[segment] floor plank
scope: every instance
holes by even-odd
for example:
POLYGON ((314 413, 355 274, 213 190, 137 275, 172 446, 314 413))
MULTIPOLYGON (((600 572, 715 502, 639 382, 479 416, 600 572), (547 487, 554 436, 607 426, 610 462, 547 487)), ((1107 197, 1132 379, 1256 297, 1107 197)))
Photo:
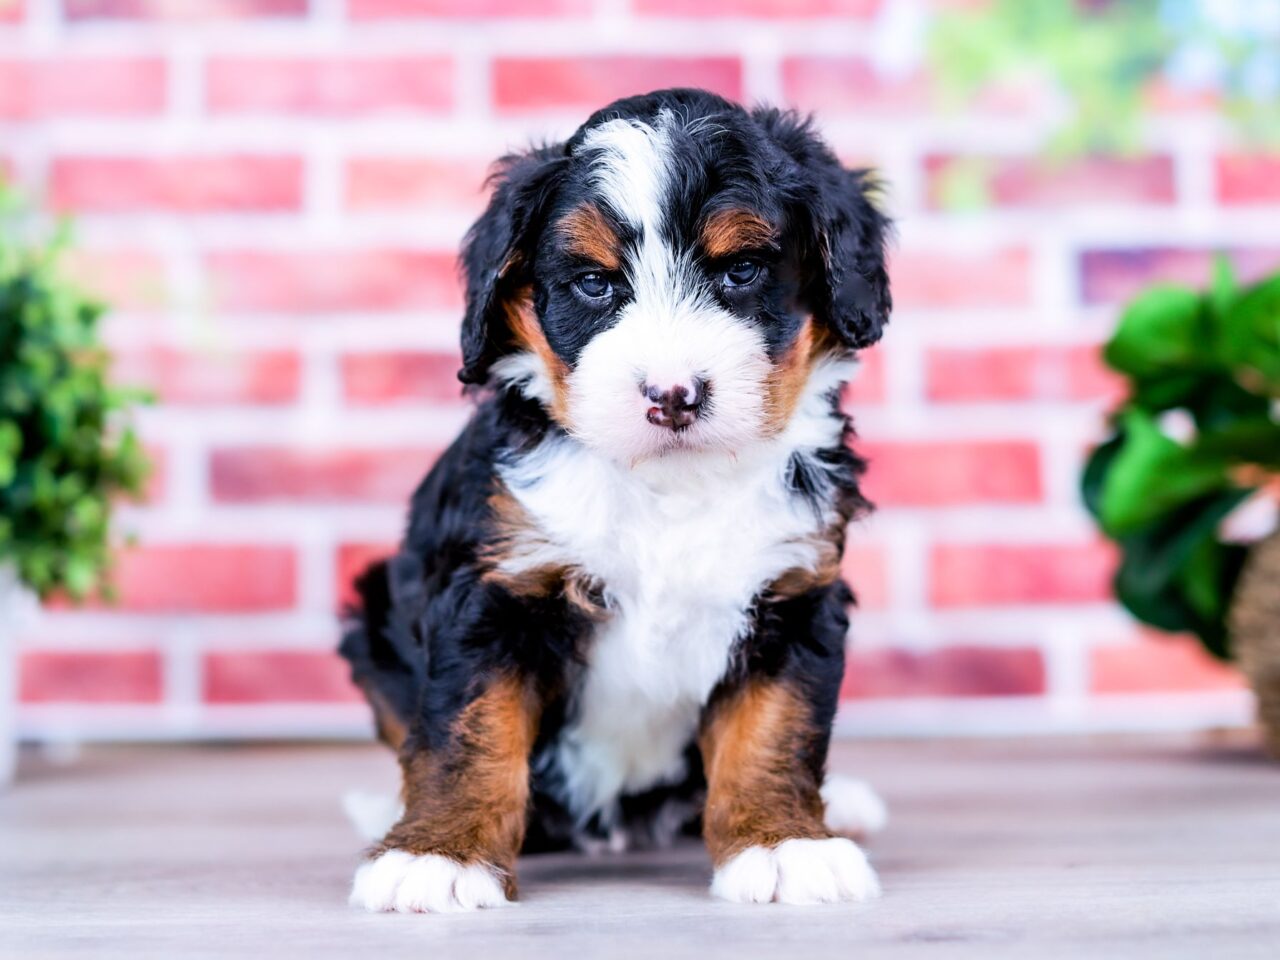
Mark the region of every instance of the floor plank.
POLYGON ((710 869, 700 845, 646 855, 529 857, 521 863, 522 903, 510 909, 459 916, 371 916, 345 907, 346 886, 361 848, 338 808, 346 788, 391 789, 395 772, 389 757, 373 746, 93 747, 71 764, 26 757, 19 786, 0 798, 0 956, 25 958, 185 956, 360 957, 637 957, 954 957, 1280 957, 1280 765, 1263 760, 1251 743, 1151 736, 1132 739, 838 743, 831 766, 870 778, 889 800, 892 822, 870 848, 885 889, 884 899, 870 904, 812 908, 735 906, 712 901, 705 892, 710 869))

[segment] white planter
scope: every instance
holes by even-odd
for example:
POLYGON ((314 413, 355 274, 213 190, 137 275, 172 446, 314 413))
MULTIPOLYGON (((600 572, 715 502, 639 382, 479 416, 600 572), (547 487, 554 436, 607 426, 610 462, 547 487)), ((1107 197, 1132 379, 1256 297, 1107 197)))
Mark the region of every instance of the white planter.
POLYGON ((12 781, 16 764, 17 746, 16 720, 18 687, 18 640, 21 627, 31 619, 37 606, 32 595, 9 568, 0 566, 0 789, 12 781))

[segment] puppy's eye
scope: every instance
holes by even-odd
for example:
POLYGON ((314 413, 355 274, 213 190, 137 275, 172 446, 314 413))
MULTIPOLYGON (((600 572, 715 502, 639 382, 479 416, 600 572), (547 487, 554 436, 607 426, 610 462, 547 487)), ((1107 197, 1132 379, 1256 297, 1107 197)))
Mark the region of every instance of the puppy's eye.
POLYGON ((758 278, 762 270, 758 263, 744 260, 734 264, 725 272, 722 278, 723 285, 727 288, 735 288, 748 286, 758 278))
POLYGON ((613 295, 613 285, 606 277, 598 273, 588 273, 577 278, 573 283, 576 290, 584 297, 591 300, 603 300, 613 295))

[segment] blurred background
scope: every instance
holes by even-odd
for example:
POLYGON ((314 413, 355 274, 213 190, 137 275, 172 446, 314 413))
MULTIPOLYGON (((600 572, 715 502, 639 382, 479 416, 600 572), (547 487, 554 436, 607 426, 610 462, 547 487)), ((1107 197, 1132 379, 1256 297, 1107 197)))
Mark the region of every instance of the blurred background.
POLYGON ((118 381, 150 388, 156 400, 132 416, 152 469, 142 502, 117 509, 116 600, 78 606, 56 597, 16 628, 18 731, 35 740, 368 736, 371 722, 334 653, 337 613, 355 571, 397 541, 409 492, 468 416, 457 385, 457 243, 482 206, 485 168, 501 152, 570 133, 591 111, 619 96, 680 84, 813 112, 846 162, 879 168, 898 236, 892 253, 894 321, 848 394, 879 513, 854 529, 845 569, 859 596, 839 729, 853 734, 935 734, 1200 728, 1249 723, 1252 701, 1235 668, 1213 660, 1195 639, 1142 628, 1110 598, 1117 553, 1081 506, 1080 470, 1125 388, 1099 357, 1124 302, 1154 282, 1208 283, 1214 252, 1227 252, 1242 282, 1280 267, 1280 150, 1276 149, 1280 3, 1246 1, 1114 3, 1096 0, 285 0, 0 0, 0 170, 31 204, 75 219, 67 270, 110 307, 100 325, 118 381))

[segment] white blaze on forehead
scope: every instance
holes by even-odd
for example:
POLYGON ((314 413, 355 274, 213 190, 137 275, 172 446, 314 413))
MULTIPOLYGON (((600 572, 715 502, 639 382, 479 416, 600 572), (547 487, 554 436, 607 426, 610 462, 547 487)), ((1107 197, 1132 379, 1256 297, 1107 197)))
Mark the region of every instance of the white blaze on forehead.
POLYGON ((637 461, 660 452, 677 441, 674 434, 646 423, 642 384, 655 384, 663 389, 699 378, 707 383, 710 398, 696 422, 684 432, 682 442, 735 450, 758 435, 764 416, 764 389, 770 366, 760 331, 718 304, 692 259, 692 251, 675 249, 664 238, 665 214, 674 175, 673 137, 679 128, 671 113, 663 111, 652 125, 632 120, 614 119, 592 129, 584 139, 584 147, 593 152, 591 183, 603 201, 638 234, 638 248, 623 261, 632 295, 618 310, 614 324, 590 339, 568 380, 575 436, 625 461, 637 461))
POLYGON ((584 148, 599 152, 593 162, 592 182, 617 214, 647 237, 656 237, 661 225, 662 201, 669 176, 670 140, 668 134, 667 113, 662 111, 656 127, 634 120, 615 119, 589 130, 583 141, 584 148))
POLYGON ((655 126, 633 120, 612 120, 592 129, 584 139, 584 146, 599 152, 593 160, 591 182, 610 206, 639 236, 639 248, 636 255, 623 265, 632 283, 635 303, 651 310, 674 310, 680 302, 697 298, 698 284, 689 268, 688 253, 674 250, 663 240, 665 210, 672 178, 672 134, 676 126, 670 111, 659 112, 655 126))

